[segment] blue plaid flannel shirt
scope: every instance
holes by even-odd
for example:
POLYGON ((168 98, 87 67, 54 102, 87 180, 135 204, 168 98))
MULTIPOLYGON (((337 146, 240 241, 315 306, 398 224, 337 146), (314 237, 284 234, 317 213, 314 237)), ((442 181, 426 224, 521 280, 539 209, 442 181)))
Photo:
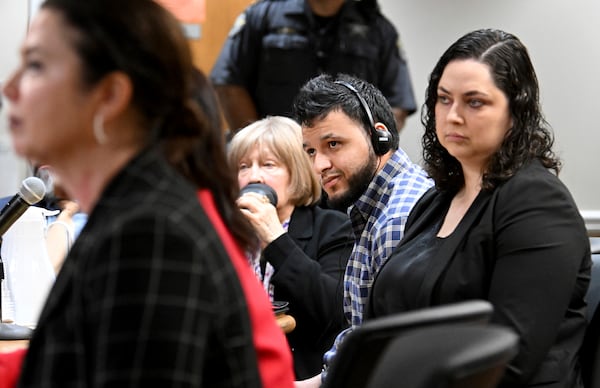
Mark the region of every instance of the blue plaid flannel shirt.
POLYGON ((433 184, 421 167, 413 163, 402 149, 398 149, 371 182, 366 191, 349 210, 355 237, 355 244, 347 265, 344 281, 344 313, 351 326, 339 334, 332 347, 324 356, 325 366, 322 377, 326 378, 326 369, 335 355, 338 347, 347 333, 362 323, 364 308, 376 273, 402 238, 405 224, 412 207, 433 184))

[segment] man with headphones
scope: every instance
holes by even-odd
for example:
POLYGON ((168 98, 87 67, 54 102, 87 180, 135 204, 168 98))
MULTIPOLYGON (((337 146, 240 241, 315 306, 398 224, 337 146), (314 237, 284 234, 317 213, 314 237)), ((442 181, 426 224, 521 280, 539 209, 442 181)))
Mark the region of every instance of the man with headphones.
MULTIPOLYGON (((433 184, 421 167, 413 163, 399 145, 399 139, 392 109, 382 93, 368 82, 343 74, 335 76, 324 74, 309 80, 300 90, 294 104, 294 117, 302 126, 304 149, 312 160, 314 172, 320 177, 322 186, 328 197, 328 205, 335 208, 345 208, 350 216, 355 235, 355 244, 348 263, 344 280, 344 311, 350 326, 348 330, 362 324, 363 313, 372 282, 378 270, 391 253, 402 237, 405 223, 414 204, 433 184)), ((332 349, 325 354, 324 361, 328 365, 347 331, 339 334, 332 349)), ((305 382, 307 386, 318 386, 321 379, 317 377, 305 382)))

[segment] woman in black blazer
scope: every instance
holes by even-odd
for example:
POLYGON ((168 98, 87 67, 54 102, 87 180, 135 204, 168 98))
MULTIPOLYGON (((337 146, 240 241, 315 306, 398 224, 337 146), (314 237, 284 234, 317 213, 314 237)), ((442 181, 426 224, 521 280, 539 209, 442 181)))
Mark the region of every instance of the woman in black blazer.
POLYGON ((309 159, 302 146, 301 126, 287 117, 273 116, 258 121, 240 130, 232 139, 229 145, 229 163, 237 171, 240 188, 252 183, 266 184, 275 190, 278 199, 275 207, 260 194, 253 192, 242 195, 238 200, 238 205, 251 223, 260 239, 261 251, 249 253, 251 263, 272 301, 289 301, 289 314, 295 318, 297 327, 286 336, 293 352, 296 379, 305 379, 321 372, 323 354, 330 348, 338 332, 344 328, 346 323, 343 313, 343 278, 346 265, 353 246, 353 234, 348 216, 342 212, 320 208, 317 204, 321 194, 320 184, 313 172, 309 159))
POLYGON ((553 140, 541 113, 537 79, 526 49, 516 36, 497 30, 479 30, 464 35, 443 54, 431 75, 424 106, 423 121, 425 128, 423 140, 426 169, 436 184, 414 208, 406 226, 404 238, 377 276, 371 293, 367 317, 373 317, 471 299, 488 299, 494 306, 492 321, 512 328, 520 337, 519 352, 509 365, 500 387, 581 387, 578 354, 586 326, 584 297, 588 286, 591 265, 589 242, 583 221, 567 188, 556 176, 561 164, 551 149, 553 140))

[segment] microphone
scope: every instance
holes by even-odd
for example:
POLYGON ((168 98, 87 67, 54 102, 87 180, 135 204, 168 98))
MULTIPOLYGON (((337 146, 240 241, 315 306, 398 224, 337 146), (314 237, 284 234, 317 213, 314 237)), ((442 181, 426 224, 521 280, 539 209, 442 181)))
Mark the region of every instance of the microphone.
POLYGON ((277 195, 274 189, 266 184, 258 183, 251 183, 244 187, 240 191, 240 196, 241 196, 249 192, 253 192, 257 193, 266 197, 273 206, 276 206, 278 200, 277 195))
POLYGON ((0 238, 27 209, 30 206, 42 200, 45 194, 46 190, 45 186, 42 180, 36 177, 28 177, 23 181, 19 190, 0 211, 0 238))

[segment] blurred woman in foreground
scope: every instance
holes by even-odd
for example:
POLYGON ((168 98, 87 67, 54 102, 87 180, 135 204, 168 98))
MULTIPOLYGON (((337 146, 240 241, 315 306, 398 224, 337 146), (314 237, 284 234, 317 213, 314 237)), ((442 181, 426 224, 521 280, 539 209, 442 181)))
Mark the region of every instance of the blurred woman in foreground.
POLYGON ((36 16, 21 50, 21 64, 3 88, 10 105, 8 115, 16 153, 34 162, 52 165, 67 194, 78 202, 89 219, 65 261, 41 315, 29 347, 19 383, 20 387, 111 386, 177 386, 262 387, 246 300, 235 269, 217 233, 196 199, 196 189, 170 166, 178 157, 172 152, 208 130, 191 95, 193 63, 179 23, 155 2, 147 0, 46 0, 36 16))

